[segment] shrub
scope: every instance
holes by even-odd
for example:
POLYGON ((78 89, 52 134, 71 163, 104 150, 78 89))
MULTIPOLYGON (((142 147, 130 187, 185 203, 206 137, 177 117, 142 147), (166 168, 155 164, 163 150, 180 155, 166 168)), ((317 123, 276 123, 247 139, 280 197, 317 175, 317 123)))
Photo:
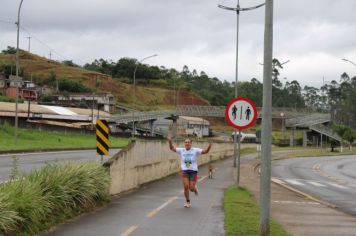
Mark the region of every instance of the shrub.
MULTIPOLYGON (((0 102, 10 102, 14 103, 16 100, 16 98, 15 97, 11 97, 5 96, 0 95, 0 102)), ((18 98, 18 102, 21 103, 25 102, 24 101, 24 99, 20 98, 18 98)))
POLYGON ((92 89, 86 86, 82 83, 79 81, 72 80, 66 79, 63 79, 59 80, 59 89, 60 91, 75 92, 92 92, 92 89))
POLYGON ((40 98, 41 101, 43 102, 47 102, 47 103, 55 101, 55 97, 51 95, 43 94, 40 98))
POLYGON ((153 85, 165 88, 168 88, 168 82, 166 80, 162 79, 157 79, 159 80, 152 80, 149 82, 153 85))
POLYGON ((36 170, 24 177, 11 181, 0 186, 0 235, 6 235, 15 234, 19 232, 33 234, 50 227, 50 226, 82 212, 110 199, 109 192, 110 177, 104 168, 97 163, 93 162, 89 163, 48 164, 40 170, 36 170))

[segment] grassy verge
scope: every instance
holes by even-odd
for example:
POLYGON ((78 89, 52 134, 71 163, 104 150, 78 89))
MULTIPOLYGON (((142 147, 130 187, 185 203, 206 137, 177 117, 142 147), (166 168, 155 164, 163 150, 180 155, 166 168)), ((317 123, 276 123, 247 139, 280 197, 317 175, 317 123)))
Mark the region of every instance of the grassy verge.
POLYGON ((282 154, 278 154, 278 153, 273 154, 273 159, 285 158, 304 157, 308 157, 313 156, 311 157, 327 156, 331 156, 350 155, 354 155, 356 154, 356 150, 352 150, 344 149, 343 152, 337 151, 332 152, 329 150, 322 149, 324 150, 322 150, 318 148, 314 148, 306 149, 303 147, 296 148, 294 146, 293 149, 283 148, 272 149, 275 151, 279 151, 283 150, 287 151, 282 154))
POLYGON ((108 173, 103 167, 96 163, 69 163, 61 165, 47 165, 40 170, 34 171, 26 176, 17 176, 17 179, 0 185, 0 235, 33 235, 67 219, 71 218, 85 211, 110 200, 109 191, 110 178, 108 173))
MULTIPOLYGON (((259 236, 259 209, 248 191, 243 188, 237 188, 233 186, 225 190, 224 200, 225 220, 225 235, 230 236, 259 236)), ((272 220, 271 219, 270 228, 270 235, 277 236, 290 236, 279 224, 272 220)))
MULTIPOLYGON (((43 131, 28 129, 18 129, 18 143, 16 146, 14 143, 14 127, 8 125, 0 126, 0 151, 27 150, 37 150, 60 149, 89 148, 96 148, 96 134, 61 133, 57 132, 43 131)), ((118 138, 110 137, 110 148, 118 147, 122 147, 127 145, 129 141, 127 138, 118 138)))

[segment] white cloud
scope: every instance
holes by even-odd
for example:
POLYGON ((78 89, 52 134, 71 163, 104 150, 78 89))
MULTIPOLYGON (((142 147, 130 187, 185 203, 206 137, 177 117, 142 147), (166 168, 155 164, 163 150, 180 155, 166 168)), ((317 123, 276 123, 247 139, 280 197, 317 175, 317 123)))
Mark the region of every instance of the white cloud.
MULTIPOLYGON (((48 56, 52 49, 53 58, 60 60, 69 59, 79 64, 84 64, 100 58, 116 60, 125 57, 141 58, 156 53, 160 55, 145 62, 154 65, 162 65, 168 68, 172 67, 181 70, 184 65, 199 72, 204 71, 211 77, 215 76, 222 80, 235 81, 236 12, 219 9, 216 4, 235 6, 237 0, 216 0, 212 1, 190 0, 173 1, 155 0, 148 1, 140 0, 88 0, 84 1, 74 0, 24 0, 21 12, 21 24, 33 37, 31 41, 31 51, 42 56, 48 56)), ((340 60, 343 56, 356 62, 356 46, 353 41, 356 37, 354 14, 356 7, 356 1, 352 0, 302 0, 296 1, 274 0, 274 56, 283 61, 290 60, 281 73, 281 77, 286 77, 290 80, 296 79, 303 85, 321 86, 323 75, 327 81, 338 78, 344 72, 355 75, 356 69, 353 65, 340 60)), ((264 8, 252 11, 241 12, 239 30, 239 80, 250 80, 253 76, 262 81, 262 68, 259 64, 263 56, 264 8)), ((16 25, 5 22, 16 22, 19 0, 2 0, 0 11, 0 49, 16 45, 16 25)), ((28 49, 27 32, 21 29, 20 48, 28 49)), ((241 7, 248 7, 264 2, 261 0, 240 0, 241 7)))

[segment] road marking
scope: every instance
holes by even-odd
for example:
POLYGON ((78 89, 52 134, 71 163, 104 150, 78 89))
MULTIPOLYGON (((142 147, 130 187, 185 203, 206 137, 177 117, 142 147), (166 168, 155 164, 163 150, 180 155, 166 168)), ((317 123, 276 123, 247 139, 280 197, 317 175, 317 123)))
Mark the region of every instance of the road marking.
POLYGON ((178 198, 175 196, 171 198, 163 204, 146 215, 146 217, 151 218, 157 214, 158 212, 171 203, 178 198))
POLYGON ((138 227, 139 226, 132 226, 125 231, 125 232, 120 235, 121 236, 128 236, 135 231, 138 227))
POLYGON ((200 182, 207 178, 207 176, 204 176, 202 177, 197 181, 200 182))
POLYGON ((296 185, 301 185, 299 186, 305 185, 295 180, 290 179, 286 179, 285 181, 291 184, 296 185))
POLYGON ((306 181, 310 184, 318 187, 326 187, 326 186, 317 182, 311 181, 306 181))
POLYGON ((329 185, 342 189, 347 189, 349 188, 335 183, 328 183, 329 185))
POLYGON ((311 168, 315 171, 313 172, 320 172, 320 169, 321 165, 322 164, 318 163, 316 164, 311 168))
POLYGON ((311 205, 320 205, 320 203, 318 202, 314 202, 304 201, 300 202, 294 201, 282 201, 284 200, 280 201, 277 200, 273 201, 274 203, 287 204, 296 204, 311 205))

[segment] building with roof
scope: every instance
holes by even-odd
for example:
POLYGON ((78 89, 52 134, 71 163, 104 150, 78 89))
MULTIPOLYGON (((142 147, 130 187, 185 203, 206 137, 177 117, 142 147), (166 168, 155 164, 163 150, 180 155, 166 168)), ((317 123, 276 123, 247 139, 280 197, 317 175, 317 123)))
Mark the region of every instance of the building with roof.
MULTIPOLYGON (((191 136, 204 137, 209 136, 210 123, 209 121, 199 117, 179 116, 179 118, 177 121, 177 131, 178 135, 183 136, 191 136)), ((169 130, 173 129, 173 122, 172 120, 164 119, 159 119, 154 122, 154 129, 160 132, 164 133, 168 133, 169 130)))
POLYGON ((56 102, 57 104, 66 105, 73 105, 74 102, 78 106, 81 104, 87 104, 88 108, 94 107, 97 109, 107 112, 114 112, 115 110, 115 103, 116 105, 115 97, 110 93, 72 93, 68 94, 56 94, 52 95, 56 98, 56 102))

